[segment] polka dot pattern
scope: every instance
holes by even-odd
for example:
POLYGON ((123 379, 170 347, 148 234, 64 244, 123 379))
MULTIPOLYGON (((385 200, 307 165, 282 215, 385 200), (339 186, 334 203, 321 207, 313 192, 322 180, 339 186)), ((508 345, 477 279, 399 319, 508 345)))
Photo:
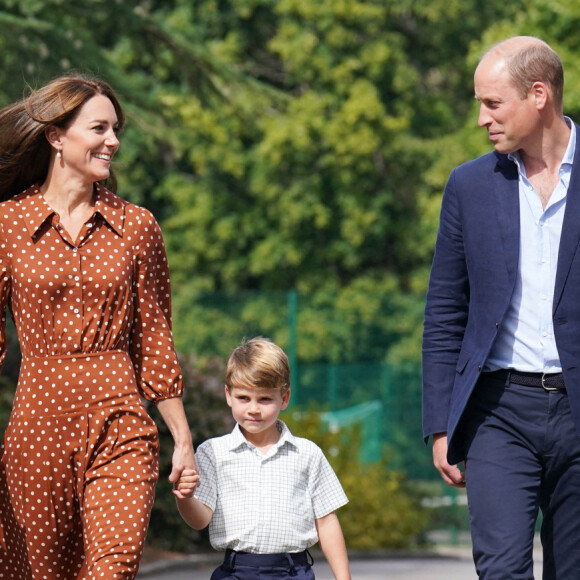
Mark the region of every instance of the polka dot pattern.
MULTIPOLYGON (((0 579, 20 580, 39 579, 100 579, 135 578, 152 507, 158 472, 158 442, 156 426, 145 410, 140 396, 155 401, 182 394, 182 379, 171 336, 169 275, 161 231, 149 211, 127 203, 98 185, 95 212, 73 242, 35 186, 0 206, 0 303, 1 313, 9 303, 19 335, 23 358, 12 414, 0 453, 0 579)), ((0 321, 0 361, 5 357, 5 316, 0 321)))

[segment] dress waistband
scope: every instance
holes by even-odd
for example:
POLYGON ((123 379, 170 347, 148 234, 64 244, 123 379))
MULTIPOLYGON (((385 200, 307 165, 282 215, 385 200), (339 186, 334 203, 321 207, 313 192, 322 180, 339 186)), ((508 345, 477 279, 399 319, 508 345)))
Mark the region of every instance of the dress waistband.
POLYGON ((129 354, 121 349, 94 353, 81 353, 41 357, 23 356, 13 409, 13 413, 30 418, 37 418, 115 406, 141 404, 134 368, 129 354))
POLYGON ((45 360, 50 361, 55 359, 58 361, 71 360, 75 359, 80 361, 84 359, 91 359, 97 357, 101 359, 114 358, 120 355, 129 356, 127 351, 119 349, 113 349, 104 351, 84 353, 85 352, 75 353, 70 353, 54 355, 41 355, 43 356, 27 355, 23 354, 23 361, 28 360, 45 360))

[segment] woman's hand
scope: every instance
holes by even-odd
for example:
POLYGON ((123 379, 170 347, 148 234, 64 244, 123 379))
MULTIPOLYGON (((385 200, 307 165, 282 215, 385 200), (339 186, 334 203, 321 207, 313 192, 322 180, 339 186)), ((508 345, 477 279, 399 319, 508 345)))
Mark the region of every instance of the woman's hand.
MULTIPOLYGON (((180 479, 186 470, 188 473, 192 471, 197 475, 197 467, 193 448, 191 435, 183 407, 181 398, 177 397, 163 400, 157 402, 157 408, 168 427, 173 437, 175 444, 172 460, 172 470, 168 480, 175 486, 173 492, 176 497, 180 498, 184 498, 179 489, 180 479)), ((194 493, 192 489, 188 497, 194 493)))
POLYGON ((192 497, 196 487, 197 487, 199 480, 199 475, 195 469, 184 469, 179 478, 173 485, 173 494, 179 499, 184 499, 192 497))

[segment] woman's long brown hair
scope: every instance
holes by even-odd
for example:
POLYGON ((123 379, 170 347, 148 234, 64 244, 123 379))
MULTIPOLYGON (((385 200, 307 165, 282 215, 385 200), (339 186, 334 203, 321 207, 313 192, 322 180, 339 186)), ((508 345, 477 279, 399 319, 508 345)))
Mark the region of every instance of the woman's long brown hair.
MULTIPOLYGON (((79 74, 58 77, 40 89, 31 92, 29 96, 0 110, 0 202, 8 199, 34 183, 42 183, 46 179, 52 149, 45 136, 46 127, 55 126, 66 129, 74 119, 83 105, 91 98, 97 95, 104 95, 110 99, 116 111, 119 129, 123 127, 125 119, 121 106, 112 88, 104 81, 95 77, 79 74)), ((110 189, 117 189, 113 172, 104 185, 110 189)))

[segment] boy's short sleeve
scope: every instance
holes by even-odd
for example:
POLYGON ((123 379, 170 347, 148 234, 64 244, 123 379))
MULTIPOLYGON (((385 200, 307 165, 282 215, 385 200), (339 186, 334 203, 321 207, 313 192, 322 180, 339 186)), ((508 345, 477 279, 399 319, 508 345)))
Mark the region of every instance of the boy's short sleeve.
POLYGON ((210 441, 206 441, 198 447, 195 455, 200 479, 194 493, 194 497, 213 511, 215 511, 217 500, 217 489, 216 485, 217 479, 216 461, 214 451, 210 441))
POLYGON ((349 502, 338 478, 321 450, 316 446, 317 451, 316 456, 315 468, 313 471, 313 476, 310 483, 312 503, 315 520, 327 515, 349 502))

